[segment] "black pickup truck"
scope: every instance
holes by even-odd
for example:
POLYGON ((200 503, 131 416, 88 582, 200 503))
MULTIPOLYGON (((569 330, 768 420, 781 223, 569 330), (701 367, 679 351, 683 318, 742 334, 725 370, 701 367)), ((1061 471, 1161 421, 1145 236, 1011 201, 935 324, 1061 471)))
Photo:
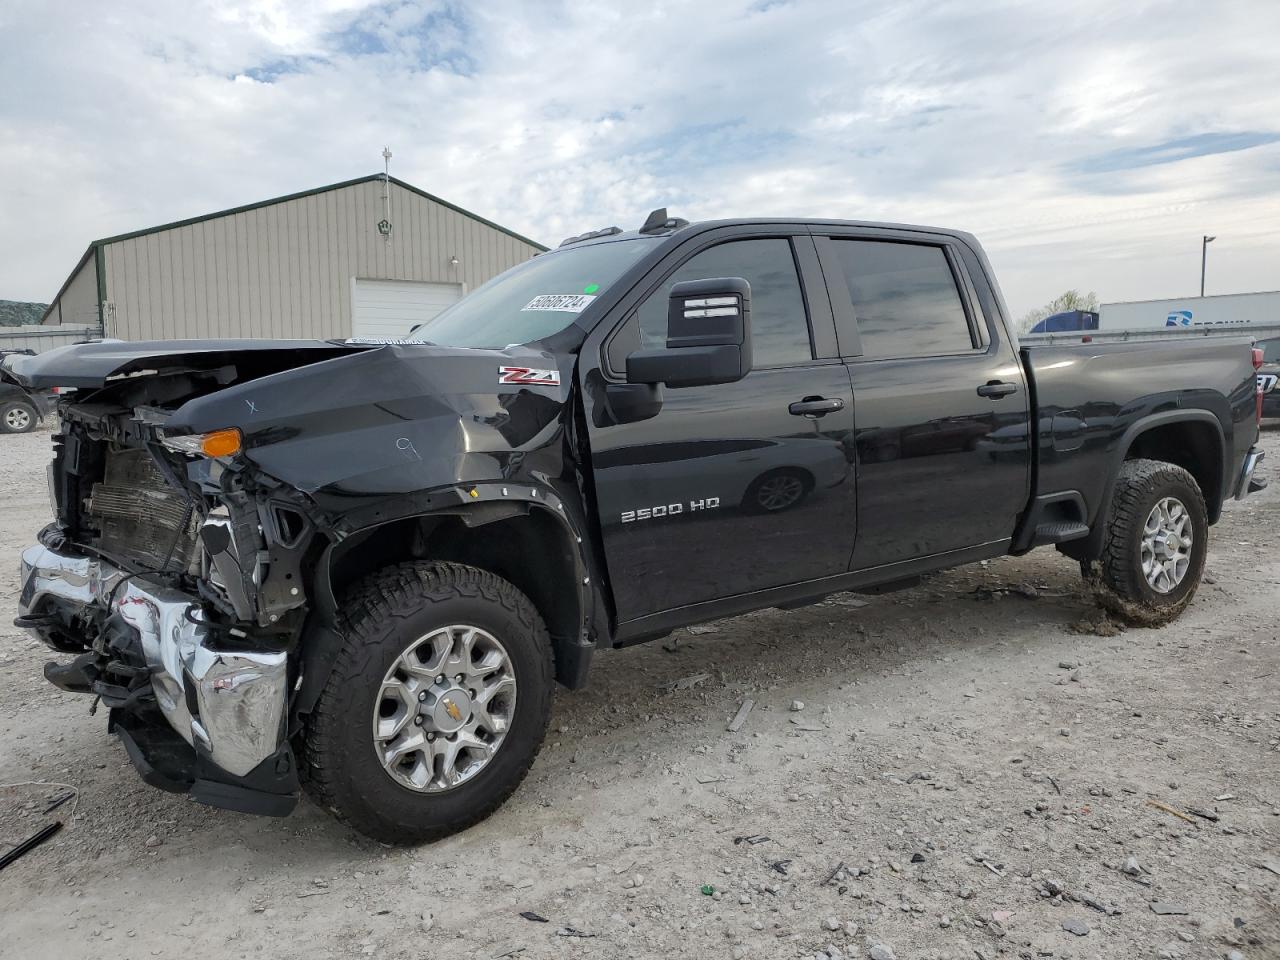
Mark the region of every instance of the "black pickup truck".
POLYGON ((285 815, 303 788, 357 829, 389 843, 435 839, 481 820, 517 788, 544 740, 554 685, 583 686, 594 651, 656 638, 680 627, 767 606, 792 607, 841 591, 898 588, 931 571, 1051 544, 1079 562, 1103 599, 1122 615, 1150 626, 1172 619, 1191 601, 1223 503, 1259 486, 1257 359, 1247 338, 1020 349, 987 260, 974 237, 950 230, 838 221, 742 220, 691 224, 656 210, 638 232, 610 228, 573 238, 490 281, 403 341, 210 341, 85 344, 11 361, 12 374, 31 388, 64 387, 50 475, 55 519, 23 554, 18 623, 72 658, 45 671, 56 686, 96 697, 147 782, 226 808, 285 815))

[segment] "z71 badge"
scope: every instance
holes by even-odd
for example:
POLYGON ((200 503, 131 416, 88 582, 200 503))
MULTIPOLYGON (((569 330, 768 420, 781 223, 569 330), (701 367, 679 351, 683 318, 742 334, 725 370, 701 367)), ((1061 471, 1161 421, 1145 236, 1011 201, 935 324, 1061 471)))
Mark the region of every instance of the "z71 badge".
POLYGON ((558 370, 544 370, 515 366, 499 366, 499 383, 515 384, 560 385, 560 376, 558 370))

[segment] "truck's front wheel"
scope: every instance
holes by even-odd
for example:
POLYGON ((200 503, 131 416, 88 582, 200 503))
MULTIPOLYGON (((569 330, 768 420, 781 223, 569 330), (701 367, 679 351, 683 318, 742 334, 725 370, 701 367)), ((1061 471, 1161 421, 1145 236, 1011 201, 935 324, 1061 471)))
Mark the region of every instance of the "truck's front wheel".
POLYGON ((1163 461, 1136 459, 1122 463, 1107 518, 1100 557, 1082 563, 1082 571, 1105 607, 1135 625, 1154 626, 1170 622, 1180 614, 1190 602, 1201 580, 1207 551, 1208 525, 1204 499, 1196 480, 1185 469, 1163 461))
POLYGON ((304 731, 305 782, 316 801, 365 834, 383 842, 400 844, 436 840, 474 824, 498 808, 525 777, 541 745, 549 719, 553 684, 552 653, 545 625, 530 601, 510 583, 488 572, 459 564, 418 562, 393 566, 372 576, 352 593, 343 609, 344 646, 304 731))

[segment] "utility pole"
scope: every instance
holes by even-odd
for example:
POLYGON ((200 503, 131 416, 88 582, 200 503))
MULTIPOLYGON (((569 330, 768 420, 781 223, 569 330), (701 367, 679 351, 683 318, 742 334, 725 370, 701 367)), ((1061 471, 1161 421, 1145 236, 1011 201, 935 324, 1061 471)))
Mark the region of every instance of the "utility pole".
POLYGON ((1216 236, 1202 235, 1202 264, 1200 290, 1200 295, 1203 299, 1205 295, 1205 280, 1207 256, 1207 245, 1216 239, 1216 236))
POLYGON ((384 146, 382 154, 384 161, 383 194, 383 218, 377 225, 378 232, 384 237, 385 242, 389 245, 392 239, 392 228, 389 194, 389 166, 392 154, 388 147, 384 146))

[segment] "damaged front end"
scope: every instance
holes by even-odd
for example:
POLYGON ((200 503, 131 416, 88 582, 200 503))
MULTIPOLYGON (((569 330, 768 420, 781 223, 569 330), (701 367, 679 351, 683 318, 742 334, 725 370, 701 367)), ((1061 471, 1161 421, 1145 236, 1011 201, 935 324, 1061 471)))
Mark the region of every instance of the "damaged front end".
POLYGON ((240 432, 231 428, 216 439, 165 429, 180 402, 235 382, 241 371, 222 366, 112 379, 63 403, 48 477, 55 519, 22 554, 17 625, 29 629, 58 652, 76 654, 69 663, 48 663, 45 678, 63 690, 90 695, 109 710, 109 729, 118 734, 146 782, 215 806, 262 814, 286 815, 298 802, 298 774, 287 731, 293 653, 309 600, 301 568, 310 551, 323 549, 308 498, 258 471, 239 452, 240 432))
POLYGON ((22 359, 12 370, 26 385, 63 387, 49 481, 55 520, 23 554, 18 624, 72 659, 45 671, 50 682, 109 707, 110 723, 147 781, 215 806, 283 816, 296 804, 300 781, 292 748, 328 679, 340 643, 336 595, 370 572, 410 559, 467 557, 466 548, 489 544, 483 559, 544 604, 551 625, 559 678, 577 684, 586 674, 595 622, 575 474, 563 456, 574 355, 521 346, 492 350, 413 344, 382 346, 323 342, 90 343, 22 359), (537 517, 515 529, 546 563, 530 564, 498 542, 497 523, 537 517), (553 370, 539 383, 505 382, 503 370, 553 370), (490 523, 488 540, 467 535, 490 523))

